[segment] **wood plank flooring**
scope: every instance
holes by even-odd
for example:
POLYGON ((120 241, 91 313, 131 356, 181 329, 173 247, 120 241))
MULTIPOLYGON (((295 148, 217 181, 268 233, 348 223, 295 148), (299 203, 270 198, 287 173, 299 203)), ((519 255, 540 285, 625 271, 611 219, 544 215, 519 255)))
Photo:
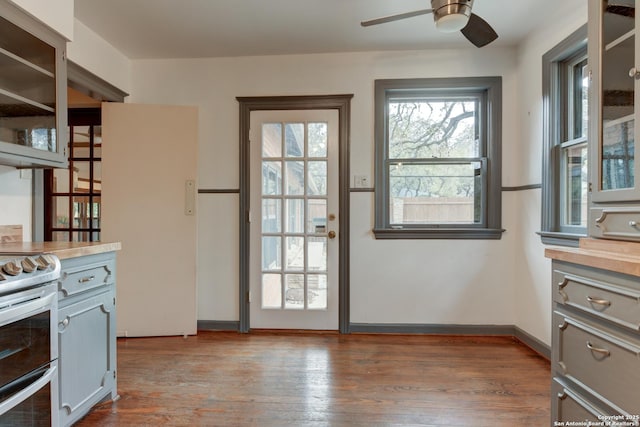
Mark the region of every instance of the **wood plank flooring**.
POLYGON ((99 405, 75 426, 438 426, 548 426, 550 417, 550 363, 513 338, 401 335, 354 335, 260 332, 247 334, 202 331, 193 337, 131 338, 118 340, 118 388, 120 400, 99 405))

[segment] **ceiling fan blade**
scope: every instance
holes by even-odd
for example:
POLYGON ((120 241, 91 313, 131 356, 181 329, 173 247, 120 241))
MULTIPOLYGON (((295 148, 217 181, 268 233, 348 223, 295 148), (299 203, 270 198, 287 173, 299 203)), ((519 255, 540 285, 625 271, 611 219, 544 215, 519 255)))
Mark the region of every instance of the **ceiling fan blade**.
POLYGON ((491 26, 484 20, 475 14, 472 13, 466 26, 461 31, 466 38, 477 47, 482 47, 494 41, 498 36, 491 26))
POLYGON ((421 10, 383 17, 366 21, 361 21, 361 26, 365 27, 385 23, 391 22, 408 18, 422 15, 431 13, 434 11, 431 9, 423 9, 421 10))
POLYGON ((635 8, 630 6, 616 5, 608 5, 606 8, 606 12, 614 14, 621 15, 626 17, 635 18, 635 8))

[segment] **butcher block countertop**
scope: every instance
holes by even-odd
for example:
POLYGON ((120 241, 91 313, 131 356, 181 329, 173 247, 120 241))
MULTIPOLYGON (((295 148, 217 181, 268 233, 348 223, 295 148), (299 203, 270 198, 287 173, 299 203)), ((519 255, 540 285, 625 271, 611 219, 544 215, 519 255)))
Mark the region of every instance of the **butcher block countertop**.
POLYGON ((580 239, 579 248, 559 247, 549 247, 545 249, 545 257, 553 259, 603 269, 611 271, 640 277, 640 243, 586 238, 580 239))
POLYGON ((66 259, 121 250, 121 242, 114 242, 110 243, 106 242, 12 242, 10 243, 4 243, 0 244, 0 253, 53 253, 61 259, 66 259))

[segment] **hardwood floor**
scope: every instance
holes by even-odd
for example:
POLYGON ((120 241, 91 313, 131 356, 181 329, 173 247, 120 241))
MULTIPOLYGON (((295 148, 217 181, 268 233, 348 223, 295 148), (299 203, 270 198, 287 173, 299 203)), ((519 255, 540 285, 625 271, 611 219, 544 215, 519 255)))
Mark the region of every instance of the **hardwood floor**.
POLYGON ((118 340, 118 388, 120 400, 99 405, 75 426, 404 426, 548 426, 550 417, 550 363, 516 340, 508 337, 459 337, 449 336, 329 334, 201 332, 196 337, 132 338, 118 340))

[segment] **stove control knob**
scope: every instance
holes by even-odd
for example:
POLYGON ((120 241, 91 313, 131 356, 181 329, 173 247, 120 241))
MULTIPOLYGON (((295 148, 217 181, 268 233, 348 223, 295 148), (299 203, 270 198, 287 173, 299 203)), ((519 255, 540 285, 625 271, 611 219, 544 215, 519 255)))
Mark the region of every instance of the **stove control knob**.
POLYGON ((31 273, 37 269, 38 267, 37 265, 32 258, 26 257, 28 258, 24 258, 21 262, 22 268, 26 273, 31 273))
POLYGON ((11 276, 15 276, 19 275, 22 271, 22 268, 16 264, 16 262, 11 261, 3 265, 2 270, 7 274, 11 276))
POLYGON ((47 258, 44 257, 46 256, 41 255, 36 259, 37 267, 40 270, 45 270, 50 267, 51 264, 47 258))

